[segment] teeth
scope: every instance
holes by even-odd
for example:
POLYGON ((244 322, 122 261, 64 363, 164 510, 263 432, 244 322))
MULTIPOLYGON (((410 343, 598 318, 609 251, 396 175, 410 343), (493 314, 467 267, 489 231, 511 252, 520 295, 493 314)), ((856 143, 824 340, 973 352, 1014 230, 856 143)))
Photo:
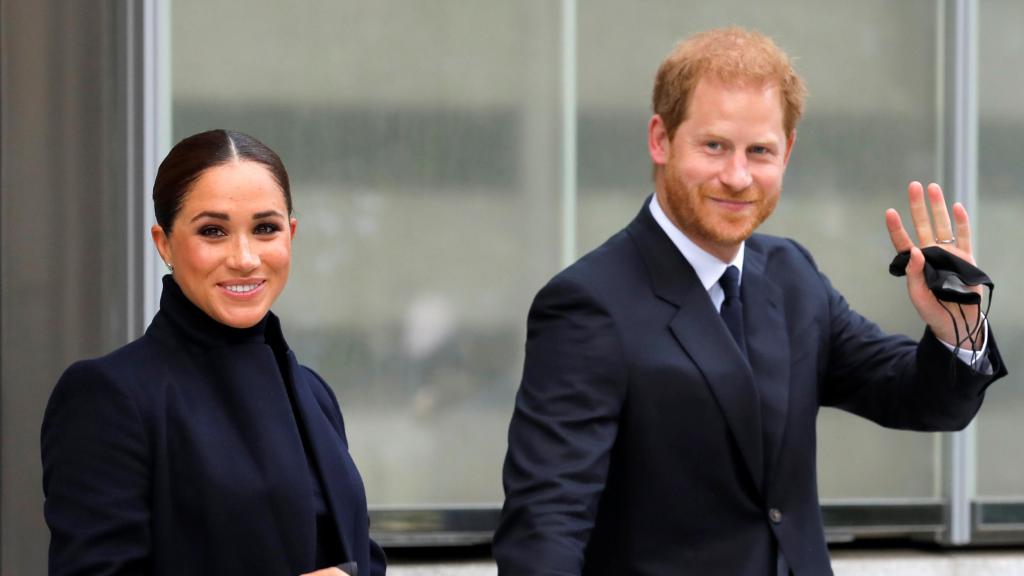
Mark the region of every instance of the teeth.
POLYGON ((237 293, 246 293, 250 292, 258 287, 260 283, 255 283, 251 284, 247 284, 225 285, 224 287, 228 290, 237 293))

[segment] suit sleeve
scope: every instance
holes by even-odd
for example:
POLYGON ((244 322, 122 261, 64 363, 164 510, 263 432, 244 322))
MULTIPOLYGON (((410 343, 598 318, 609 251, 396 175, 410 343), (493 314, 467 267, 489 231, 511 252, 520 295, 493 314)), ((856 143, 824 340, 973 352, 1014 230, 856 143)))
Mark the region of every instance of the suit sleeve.
POLYGON ((993 369, 990 374, 978 372, 959 360, 927 329, 918 343, 907 337, 887 335, 878 326, 851 310, 844 298, 822 277, 829 299, 829 332, 828 366, 821 396, 823 405, 834 406, 868 418, 885 427, 924 431, 953 431, 963 429, 980 409, 986 386, 1007 373, 991 330, 989 332, 988 357, 993 369))
POLYGON ((617 435, 618 419, 626 392, 627 377, 620 338, 611 315, 585 288, 559 276, 539 292, 529 313, 524 371, 510 427, 503 476, 506 499, 492 549, 502 576, 579 574, 608 472, 611 451, 617 435))
POLYGON ((45 519, 50 529, 49 572, 51 576, 79 575, 102 576, 145 574, 150 572, 150 466, 147 437, 137 405, 113 380, 92 362, 81 362, 69 368, 58 383, 45 412, 41 438, 45 519))

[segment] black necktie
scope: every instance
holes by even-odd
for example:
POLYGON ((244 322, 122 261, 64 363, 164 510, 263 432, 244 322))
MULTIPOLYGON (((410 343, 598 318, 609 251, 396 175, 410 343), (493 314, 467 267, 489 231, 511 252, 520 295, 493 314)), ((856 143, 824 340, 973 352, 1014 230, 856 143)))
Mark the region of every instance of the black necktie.
MULTIPOLYGON (((745 358, 747 354, 744 335, 742 303, 740 299, 739 286, 739 277, 740 273, 737 267, 729 265, 719 280, 725 296, 720 312, 722 318, 745 358)), ((776 550, 776 576, 788 576, 792 574, 782 550, 776 540, 772 545, 776 550)), ((758 392, 764 392, 760 388, 758 392)))
POLYGON ((735 266, 729 266, 720 278, 719 282, 725 294, 720 313, 723 320, 744 356, 746 356, 746 350, 743 323, 743 312, 739 289, 739 269, 735 266))

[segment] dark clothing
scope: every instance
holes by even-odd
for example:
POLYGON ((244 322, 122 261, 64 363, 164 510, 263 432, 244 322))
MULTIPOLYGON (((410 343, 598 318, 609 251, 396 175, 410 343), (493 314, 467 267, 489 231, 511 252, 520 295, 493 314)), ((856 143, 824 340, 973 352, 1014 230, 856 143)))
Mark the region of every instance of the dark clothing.
POLYGON ((46 519, 51 531, 50 575, 128 575, 295 575, 347 561, 357 561, 361 574, 384 575, 384 554, 369 537, 365 493, 357 470, 349 455, 341 412, 331 389, 311 370, 298 364, 283 338, 277 318, 271 313, 258 325, 241 331, 219 323, 193 305, 169 276, 165 278, 161 308, 143 337, 105 357, 74 363, 60 379, 47 406, 41 433, 46 519))
POLYGON ((755 234, 746 242, 741 292, 746 359, 693 270, 653 218, 646 205, 628 227, 552 279, 537 295, 529 314, 524 374, 510 428, 504 479, 506 499, 493 549, 501 575, 640 575, 697 574, 774 575, 779 549, 793 572, 798 576, 831 574, 817 494, 815 421, 820 406, 836 406, 893 428, 920 430, 957 430, 965 426, 979 409, 986 386, 1006 372, 991 333, 987 353, 995 374, 982 376, 959 361, 928 331, 920 341, 887 334, 855 312, 817 269, 806 250, 791 240, 755 234))

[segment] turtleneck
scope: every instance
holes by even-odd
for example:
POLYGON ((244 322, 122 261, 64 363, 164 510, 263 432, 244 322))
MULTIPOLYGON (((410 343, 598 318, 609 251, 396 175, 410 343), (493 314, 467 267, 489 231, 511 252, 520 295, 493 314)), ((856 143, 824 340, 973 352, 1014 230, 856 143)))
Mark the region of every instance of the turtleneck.
POLYGON ((275 316, 269 312, 256 324, 247 328, 235 328, 224 324, 212 318, 192 302, 183 292, 172 276, 168 274, 163 277, 163 287, 160 303, 160 313, 174 328, 178 332, 184 335, 190 342, 203 348, 216 348, 246 343, 260 343, 283 344, 283 339, 280 334, 280 325, 275 316))

